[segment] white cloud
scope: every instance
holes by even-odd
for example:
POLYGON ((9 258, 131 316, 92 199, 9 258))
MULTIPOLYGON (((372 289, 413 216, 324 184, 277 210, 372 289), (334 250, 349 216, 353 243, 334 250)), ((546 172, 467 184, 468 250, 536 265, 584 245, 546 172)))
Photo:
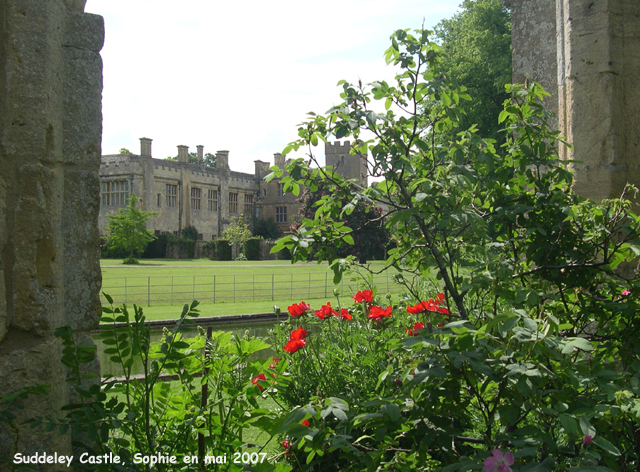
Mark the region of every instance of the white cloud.
POLYGON ((153 156, 161 158, 177 154, 176 145, 187 144, 193 151, 198 144, 205 145, 205 152, 229 149, 232 169, 252 173, 254 159, 269 160, 297 135, 296 125, 304 119, 308 111, 324 112, 339 101, 339 89, 334 86, 339 79, 370 81, 393 76, 393 71, 384 65, 383 52, 388 46, 388 36, 398 28, 419 28, 424 19, 427 28, 454 13, 460 0, 327 0, 321 4, 301 1, 278 0, 274 1, 217 2, 199 0, 88 0, 85 11, 105 17, 106 39, 102 53, 104 65, 103 119, 103 154, 117 153, 121 146, 139 152, 139 136, 153 138, 153 156))

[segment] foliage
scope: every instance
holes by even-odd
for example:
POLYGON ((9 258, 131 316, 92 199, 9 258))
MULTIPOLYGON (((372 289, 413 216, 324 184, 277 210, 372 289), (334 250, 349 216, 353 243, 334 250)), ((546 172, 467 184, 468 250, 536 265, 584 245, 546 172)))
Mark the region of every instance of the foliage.
POLYGON ((157 236, 155 240, 150 242, 147 246, 141 258, 148 258, 146 259, 157 258, 165 258, 166 254, 167 246, 169 242, 175 240, 175 236, 171 233, 167 232, 163 232, 157 236))
POLYGON ((239 217, 232 218, 229 227, 223 232, 222 237, 227 240, 232 244, 238 246, 240 253, 244 250, 244 243, 252 237, 251 231, 247 223, 239 217))
MULTIPOLYGON (((475 126, 457 135, 456 140, 443 147, 440 135, 454 129, 462 115, 461 102, 469 99, 464 88, 448 77, 440 46, 430 41, 428 32, 398 30, 386 55, 387 62, 400 68, 394 83, 378 82, 354 85, 341 81, 343 101, 323 116, 313 114, 299 129, 300 138, 282 152, 308 147, 309 161, 314 162, 313 146, 330 137, 354 137, 356 151, 369 156, 369 171, 383 180, 375 187, 361 190, 327 169, 314 167, 302 159, 291 159, 282 180, 287 188, 297 194, 302 186, 332 185, 330 198, 322 198, 313 217, 305 219, 297 232, 280 240, 274 249, 291 248, 294 260, 306 260, 312 248, 333 267, 336 281, 354 261, 337 257, 334 248, 353 243, 351 231, 338 216, 351 211, 358 202, 383 202, 388 209, 385 222, 393 232, 397 247, 391 250, 386 264, 429 279, 434 273, 452 321, 439 329, 426 326, 426 333, 389 352, 389 359, 403 358, 401 369, 389 367, 403 384, 402 391, 391 396, 377 391, 352 415, 330 426, 331 430, 291 434, 310 467, 334 451, 340 464, 356 463, 351 470, 374 470, 377 465, 415 470, 406 461, 438 460, 446 470, 478 470, 493 449, 511 450, 516 458, 514 472, 547 471, 625 471, 637 469, 640 438, 640 350, 637 296, 640 286, 629 265, 639 254, 640 220, 624 197, 599 203, 571 194, 572 174, 558 158, 558 147, 567 144, 548 125, 549 114, 539 102, 547 95, 538 84, 506 87, 511 95, 498 119, 506 129, 505 146, 496 150, 495 141, 480 137, 475 126), (420 112, 425 102, 440 103, 429 115, 420 112), (372 107, 378 101, 384 109, 372 107)), ((313 414, 320 418, 334 400, 321 396, 291 415, 313 414)), ((413 310, 426 294, 402 276, 413 310)), ((273 177, 284 175, 275 168, 273 177)))
MULTIPOLYGON (((354 241, 352 245, 344 245, 335 251, 339 257, 354 256, 360 263, 364 263, 368 260, 379 260, 384 259, 389 239, 389 235, 382 218, 382 209, 361 201, 354 205, 350 213, 344 213, 335 216, 347 226, 355 230, 350 234, 354 241)), ((331 197, 331 191, 319 185, 317 190, 305 189, 300 200, 301 204, 296 218, 297 223, 292 226, 295 230, 303 220, 313 218, 318 205, 323 201, 331 197)))
POLYGON ((113 215, 107 215, 109 220, 107 228, 109 233, 107 245, 112 248, 117 248, 122 250, 128 254, 127 263, 137 263, 134 257, 135 252, 140 253, 144 251, 148 243, 156 239, 152 232, 146 229, 146 221, 158 213, 140 210, 137 205, 138 199, 132 191, 128 206, 122 209, 117 213, 113 215))
POLYGON ((232 257, 232 252, 231 245, 229 241, 225 239, 215 239, 215 252, 217 260, 222 261, 230 261, 232 257))
POLYGON ((198 229, 193 226, 187 226, 181 230, 180 236, 184 238, 189 240, 196 241, 198 238, 198 229))
MULTIPOLYGON (((38 385, 31 387, 24 387, 18 390, 0 397, 0 432, 5 442, 5 446, 13 445, 13 452, 6 457, 0 457, 0 467, 5 464, 2 470, 10 470, 20 472, 24 470, 33 470, 28 466, 17 466, 13 461, 14 454, 21 453, 18 449, 19 441, 19 430, 18 425, 22 422, 19 418, 20 412, 25 411, 25 405, 28 401, 30 396, 39 395, 47 395, 49 392, 49 386, 43 385, 38 385)), ((4 450, 9 451, 9 447, 4 450)))
POLYGON ((203 251, 203 255, 207 257, 212 260, 216 260, 216 245, 215 240, 210 240, 203 242, 202 247, 203 251))
POLYGON ((80 468, 96 471, 170 471, 175 470, 202 471, 204 456, 227 456, 227 463, 207 465, 206 470, 271 470, 265 452, 253 450, 255 461, 243 468, 243 463, 233 463, 235 453, 248 451, 242 433, 250 425, 264 430, 272 438, 280 426, 274 413, 260 407, 256 397, 270 395, 270 382, 252 381, 268 370, 269 361, 251 361, 253 355, 270 347, 264 341, 247 337, 242 338, 223 332, 215 332, 205 336, 201 330, 195 338, 184 338, 183 331, 198 314, 197 302, 185 306, 174 328, 166 331, 159 342, 152 344, 142 309, 134 305, 132 312, 126 307, 104 307, 100 335, 112 361, 122 368, 122 379, 106 378, 99 385, 83 374, 83 365, 94 361, 95 346, 78 343, 69 327, 59 328, 55 333, 63 342, 63 362, 70 372, 69 382, 75 389, 77 400, 64 408, 64 419, 36 418, 33 426, 46 425, 47 430, 57 429, 62 433, 71 430, 76 438, 76 446, 84 448, 93 456, 101 456, 112 452, 121 458, 121 464, 83 464, 80 468), (159 463, 154 466, 134 461, 136 453, 145 456, 176 456, 178 465, 159 463), (145 374, 141 380, 134 380, 131 369, 135 362, 141 365, 145 374), (177 380, 169 383, 161 378, 166 375, 175 376, 177 380), (198 456, 198 463, 190 464, 186 456, 198 456))
MULTIPOLYGON (((462 10, 452 18, 443 20, 435 27, 435 34, 448 60, 443 63, 443 71, 449 77, 455 77, 458 83, 467 87, 471 100, 461 105, 465 113, 450 131, 443 133, 442 142, 455 139, 456 132, 465 131, 476 123, 478 132, 482 137, 494 139, 501 144, 505 141, 505 134, 499 132, 498 116, 502 110, 502 103, 510 97, 505 91, 505 85, 511 83, 512 69, 511 40, 511 20, 509 11, 504 5, 502 0, 465 0, 461 6, 462 10)), ((438 105, 436 100, 425 105, 426 110, 434 112, 438 105)))
POLYGON ((265 239, 276 239, 280 237, 281 233, 277 224, 274 218, 253 218, 252 229, 253 236, 259 236, 265 239))
POLYGON ((255 261, 260 260, 260 244, 261 238, 254 238, 247 239, 244 244, 244 249, 243 253, 246 257, 248 261, 249 260, 255 261))
POLYGON ((121 155, 125 155, 132 154, 131 151, 126 148, 122 147, 124 148, 120 148, 119 153, 121 155))

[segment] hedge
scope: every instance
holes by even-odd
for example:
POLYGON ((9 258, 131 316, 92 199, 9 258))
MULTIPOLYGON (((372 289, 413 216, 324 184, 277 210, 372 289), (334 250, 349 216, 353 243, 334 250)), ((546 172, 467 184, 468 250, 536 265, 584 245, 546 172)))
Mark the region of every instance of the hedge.
POLYGON ((220 239, 215 239, 215 249, 216 259, 220 261, 229 261, 232 259, 232 255, 231 246, 228 240, 220 239))
POLYGON ((260 242, 261 238, 249 238, 244 244, 244 253, 247 259, 247 260, 251 260, 255 261, 260 260, 260 242))

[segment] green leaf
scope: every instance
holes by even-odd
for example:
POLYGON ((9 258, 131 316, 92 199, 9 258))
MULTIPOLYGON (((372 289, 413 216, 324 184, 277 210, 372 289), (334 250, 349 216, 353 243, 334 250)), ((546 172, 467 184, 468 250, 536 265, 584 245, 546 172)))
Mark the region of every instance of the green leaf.
POLYGON ((594 436, 593 439, 593 443, 608 453, 612 455, 617 457, 621 455, 619 449, 606 439, 601 436, 594 436))

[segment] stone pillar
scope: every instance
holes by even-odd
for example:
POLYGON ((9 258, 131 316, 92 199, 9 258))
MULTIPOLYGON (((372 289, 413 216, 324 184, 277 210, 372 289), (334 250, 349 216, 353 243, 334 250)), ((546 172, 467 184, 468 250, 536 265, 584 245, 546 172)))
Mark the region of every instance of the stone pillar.
MULTIPOLYGON (((102 64, 99 52, 103 46, 104 30, 102 17, 83 13, 84 0, 52 0, 45 2, 26 0, 0 0, 0 175, 0 397, 25 387, 45 384, 50 386, 50 395, 30 398, 26 409, 18 412, 18 435, 0 423, 0 457, 7 458, 16 450, 23 453, 44 452, 70 454, 71 438, 22 425, 22 419, 40 415, 55 416, 69 399, 65 370, 61 362, 61 342, 52 334, 57 327, 67 325, 74 329, 79 342, 92 343, 88 331, 96 326, 100 315, 99 293, 101 281, 98 226, 99 194, 98 172, 101 153, 101 121, 102 64)), ((39 465, 41 471, 59 470, 54 465, 39 465)), ((91 370, 99 375, 97 363, 91 370)), ((0 471, 6 470, 4 462, 0 462, 0 471)))
POLYGON ((198 164, 202 165, 204 160, 204 154, 203 150, 204 146, 202 145, 198 145, 197 148, 197 152, 198 164))
POLYGON ((184 163, 188 163, 188 146, 184 145, 178 145, 178 162, 184 163))
POLYGON ((140 150, 141 148, 140 155, 143 157, 152 157, 152 139, 142 137, 144 138, 140 138, 140 150))
POLYGON ((640 187, 640 163, 637 158, 640 147, 640 80, 640 1, 634 0, 506 0, 505 5, 511 7, 513 39, 513 76, 515 82, 522 82, 527 78, 541 83, 552 95, 551 103, 544 104, 557 115, 559 130, 573 146, 573 151, 563 146, 560 150, 562 159, 582 161, 571 166, 575 174, 574 192, 596 200, 619 197, 628 182, 640 187))
POLYGON ((573 150, 564 149, 563 158, 583 161, 572 165, 576 177, 574 187, 575 192, 597 200, 620 197, 627 182, 640 187, 640 163, 638 159, 640 148, 640 116, 637 111, 640 106, 640 34, 640 3, 636 0, 603 0, 599 1, 575 0, 558 0, 558 50, 559 86, 559 115, 561 132, 573 145, 573 150))

